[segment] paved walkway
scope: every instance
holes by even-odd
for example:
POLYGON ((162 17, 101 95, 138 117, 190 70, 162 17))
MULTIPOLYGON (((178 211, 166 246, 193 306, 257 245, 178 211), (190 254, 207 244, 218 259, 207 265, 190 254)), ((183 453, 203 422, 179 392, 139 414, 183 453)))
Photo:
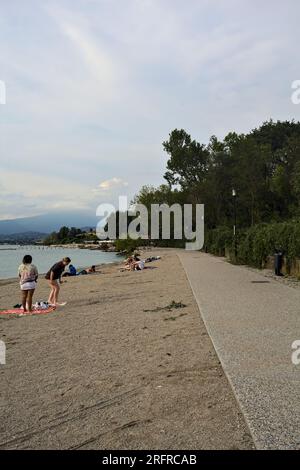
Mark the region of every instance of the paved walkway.
POLYGON ((293 365, 291 359, 293 342, 300 339, 300 290, 285 285, 244 267, 234 266, 221 259, 197 252, 181 251, 179 255, 197 301, 202 316, 224 369, 236 395, 238 401, 247 421, 257 448, 262 449, 300 449, 300 366, 293 365))

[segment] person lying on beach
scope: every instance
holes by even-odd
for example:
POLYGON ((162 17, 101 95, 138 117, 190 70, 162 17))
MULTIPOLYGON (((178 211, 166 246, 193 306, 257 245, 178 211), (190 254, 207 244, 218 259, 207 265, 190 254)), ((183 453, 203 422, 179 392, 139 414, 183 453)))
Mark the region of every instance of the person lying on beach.
POLYGON ((85 275, 89 274, 96 273, 96 269, 95 265, 94 265, 89 268, 83 270, 78 273, 77 275, 85 275))
POLYGON ((96 271, 96 266, 94 265, 92 266, 86 270, 88 274, 89 273, 95 273, 96 271))
POLYGON ((147 263, 148 263, 159 260, 162 258, 159 256, 152 256, 148 258, 144 261, 147 263))
POLYGON ((24 312, 32 312, 32 302, 33 296, 37 283, 38 275, 38 271, 35 265, 32 264, 32 257, 29 255, 25 255, 21 264, 18 269, 18 273, 20 280, 20 286, 22 293, 22 305, 24 312))
POLYGON ((50 292, 48 300, 48 303, 53 306, 57 306, 58 304, 58 297, 60 289, 59 280, 60 280, 64 270, 66 266, 70 264, 71 260, 69 257, 65 257, 62 261, 59 262, 52 266, 52 267, 47 273, 45 277, 49 282, 50 288, 50 292))
POLYGON ((69 266, 69 270, 68 272, 64 272, 62 276, 63 277, 67 277, 76 276, 77 272, 75 267, 71 264, 69 266))

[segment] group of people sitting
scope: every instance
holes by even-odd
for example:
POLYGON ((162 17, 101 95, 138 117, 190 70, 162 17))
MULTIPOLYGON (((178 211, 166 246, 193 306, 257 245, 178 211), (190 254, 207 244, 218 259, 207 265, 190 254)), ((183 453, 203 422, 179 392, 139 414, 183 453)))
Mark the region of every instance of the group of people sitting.
POLYGON ((138 256, 139 255, 134 254, 125 260, 125 265, 124 269, 130 271, 140 271, 144 269, 145 267, 145 261, 140 259, 138 256))
POLYGON ((125 263, 125 268, 124 266, 123 270, 134 271, 140 271, 144 269, 145 269, 145 263, 148 263, 160 259, 160 256, 150 257, 144 260, 141 260, 137 254, 133 254, 133 255, 126 259, 124 263, 125 263))

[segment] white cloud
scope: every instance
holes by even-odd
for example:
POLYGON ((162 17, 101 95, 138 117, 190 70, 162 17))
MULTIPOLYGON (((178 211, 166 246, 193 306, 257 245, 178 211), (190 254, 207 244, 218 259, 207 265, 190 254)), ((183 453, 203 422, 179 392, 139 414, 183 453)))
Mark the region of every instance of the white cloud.
POLYGON ((34 215, 44 213, 50 210, 67 208, 68 209, 88 209, 93 199, 89 187, 83 184, 75 184, 63 178, 44 175, 33 174, 29 172, 9 171, 1 171, 0 177, 0 181, 2 197, 0 203, 0 219, 10 218, 13 216, 19 217, 23 215, 25 210, 26 215, 34 215))
POLYGON ((5 186, 0 203, 0 217, 18 212, 19 216, 47 210, 51 207, 73 207, 75 191, 77 205, 93 208, 96 202, 113 198, 121 191, 135 193, 144 184, 160 185, 166 160, 160 145, 174 127, 183 127, 197 139, 206 142, 212 133, 221 137, 230 130, 246 132, 266 119, 300 119, 300 108, 291 104, 291 82, 299 77, 299 66, 296 59, 300 33, 298 25, 300 5, 294 1, 256 0, 233 0, 190 0, 187 4, 181 0, 66 0, 43 2, 28 0, 24 2, 3 2, 0 21, 0 79, 5 81, 7 88, 7 104, 0 108, 1 157, 3 170, 0 179, 5 186))
POLYGON ((101 182, 96 189, 92 190, 97 194, 101 194, 101 193, 110 191, 114 190, 128 187, 128 182, 125 181, 120 178, 114 177, 112 179, 106 180, 101 182))
POLYGON ((64 178, 35 174, 30 172, 10 171, 3 170, 0 174, 0 188, 2 196, 0 200, 0 219, 10 219, 16 217, 28 216, 41 214, 56 210, 95 210, 100 203, 108 202, 114 205, 118 199, 119 193, 122 188, 122 195, 127 195, 129 188, 129 184, 120 178, 114 177, 108 180, 102 181, 95 190, 87 184, 82 183, 78 184, 64 178))
POLYGON ((99 41, 95 40, 90 36, 89 32, 84 29, 84 26, 76 24, 76 19, 78 23, 83 23, 88 30, 88 22, 82 20, 82 15, 74 15, 74 13, 60 7, 52 8, 46 8, 49 15, 54 19, 61 31, 75 47, 75 51, 78 53, 82 60, 82 65, 87 66, 91 74, 91 77, 94 81, 94 91, 96 83, 98 87, 97 100, 101 95, 101 99, 105 99, 112 98, 112 94, 115 88, 117 80, 120 76, 120 71, 116 63, 99 41))

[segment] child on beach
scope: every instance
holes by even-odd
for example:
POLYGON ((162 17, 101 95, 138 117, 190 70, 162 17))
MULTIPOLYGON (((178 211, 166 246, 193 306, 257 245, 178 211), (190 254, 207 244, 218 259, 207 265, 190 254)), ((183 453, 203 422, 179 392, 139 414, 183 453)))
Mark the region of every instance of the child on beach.
POLYGON ((50 305, 57 306, 58 304, 58 297, 60 289, 59 281, 66 266, 70 264, 71 260, 69 257, 65 257, 64 259, 52 266, 52 267, 47 273, 45 277, 49 282, 50 288, 50 293, 49 297, 48 302, 50 305))
POLYGON ((29 255, 25 255, 21 264, 18 269, 18 273, 20 280, 20 286, 22 293, 22 305, 24 312, 32 312, 32 303, 33 295, 35 290, 38 277, 38 271, 35 265, 32 264, 32 257, 29 255))

